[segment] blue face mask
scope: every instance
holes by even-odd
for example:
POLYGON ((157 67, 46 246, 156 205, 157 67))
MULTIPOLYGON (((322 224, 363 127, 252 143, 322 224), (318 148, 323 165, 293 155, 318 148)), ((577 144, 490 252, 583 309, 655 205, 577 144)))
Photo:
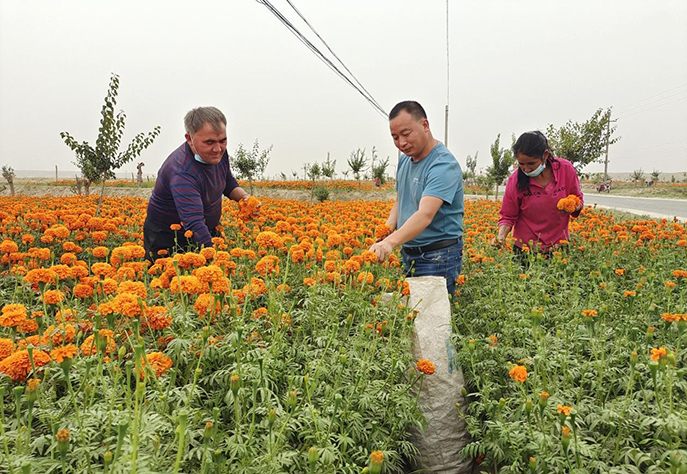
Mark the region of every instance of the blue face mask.
MULTIPOLYGON (((199 162, 200 163, 205 164, 209 164, 202 159, 198 153, 195 153, 194 156, 195 160, 199 162)), ((192 143, 193 143, 193 138, 190 138, 192 143)))
POLYGON ((530 172, 527 172, 523 171, 523 173, 527 176, 532 178, 540 175, 546 167, 545 163, 542 163, 538 168, 530 172))

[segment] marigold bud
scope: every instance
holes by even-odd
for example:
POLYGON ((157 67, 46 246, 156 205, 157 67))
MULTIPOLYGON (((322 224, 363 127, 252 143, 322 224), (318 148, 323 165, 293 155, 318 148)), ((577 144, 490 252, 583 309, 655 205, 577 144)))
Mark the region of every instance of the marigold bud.
POLYGON ((370 457, 370 474, 378 474, 381 472, 382 466, 384 459, 384 453, 380 451, 373 451, 370 457))
POLYGON ((236 374, 232 374, 230 378, 230 388, 234 395, 236 396, 238 392, 240 385, 240 379, 238 375, 236 374))
POLYGON ((56 439, 58 443, 58 450, 63 457, 69 449, 70 434, 68 429, 60 429, 56 435, 56 439))
POLYGON ((319 452, 317 448, 318 447, 313 446, 309 448, 308 453, 308 461, 312 468, 318 462, 319 458, 319 452))

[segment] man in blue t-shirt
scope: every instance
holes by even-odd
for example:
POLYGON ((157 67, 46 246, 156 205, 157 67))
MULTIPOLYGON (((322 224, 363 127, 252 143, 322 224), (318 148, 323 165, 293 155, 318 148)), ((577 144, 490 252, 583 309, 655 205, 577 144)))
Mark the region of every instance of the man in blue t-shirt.
POLYGON ((389 114, 391 135, 397 148, 402 152, 398 162, 396 185, 397 196, 386 224, 396 231, 370 248, 384 262, 396 246, 402 245, 402 254, 405 274, 411 276, 442 276, 446 278, 448 294, 453 296, 455 292, 455 282, 461 270, 463 244, 462 240, 464 205, 462 172, 459 163, 446 147, 432 136, 425 111, 420 104, 414 101, 405 101, 396 105, 389 114))
POLYGON ((199 107, 188 112, 184 119, 186 141, 169 156, 160 168, 147 210, 147 217, 144 224, 144 245, 147 260, 154 261, 160 257, 192 248, 213 246, 212 238, 220 235, 216 228, 220 223, 223 195, 237 202, 250 196, 241 188, 231 172, 227 151, 226 116, 215 107, 199 107), (177 230, 170 229, 178 225, 182 227, 177 230))

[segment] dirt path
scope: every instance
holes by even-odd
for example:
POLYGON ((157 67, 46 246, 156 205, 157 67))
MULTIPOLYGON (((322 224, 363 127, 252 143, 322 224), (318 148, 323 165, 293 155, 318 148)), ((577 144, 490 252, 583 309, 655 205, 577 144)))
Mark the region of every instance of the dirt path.
MULTIPOLYGON (((50 186, 42 184, 28 183, 19 183, 14 185, 16 193, 28 196, 52 196, 61 197, 76 196, 69 186, 50 186)), ((394 198, 393 192, 373 191, 340 191, 332 190, 330 194, 329 200, 351 201, 356 200, 390 200, 394 198)), ((260 188, 255 190, 255 195, 281 199, 288 199, 306 201, 311 201, 311 192, 306 190, 293 190, 260 188)), ((153 188, 119 187, 105 187, 105 197, 120 197, 131 196, 149 199, 153 188)), ((101 188, 93 188, 91 195, 98 195, 101 188)), ((0 196, 9 196, 9 189, 5 189, 0 196)))

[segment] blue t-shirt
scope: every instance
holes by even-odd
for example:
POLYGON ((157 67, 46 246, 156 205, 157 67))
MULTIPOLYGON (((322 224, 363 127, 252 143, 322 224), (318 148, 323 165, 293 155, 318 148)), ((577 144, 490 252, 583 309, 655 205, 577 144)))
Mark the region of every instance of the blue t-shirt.
POLYGON ((415 238, 405 244, 414 247, 427 245, 440 240, 460 237, 463 233, 463 226, 464 204, 462 171, 458 162, 452 154, 442 143, 438 143, 429 154, 418 162, 413 162, 412 158, 404 154, 400 156, 397 169, 396 189, 398 196, 398 217, 397 228, 401 227, 419 208, 421 197, 430 196, 438 198, 444 201, 429 226, 415 238))

